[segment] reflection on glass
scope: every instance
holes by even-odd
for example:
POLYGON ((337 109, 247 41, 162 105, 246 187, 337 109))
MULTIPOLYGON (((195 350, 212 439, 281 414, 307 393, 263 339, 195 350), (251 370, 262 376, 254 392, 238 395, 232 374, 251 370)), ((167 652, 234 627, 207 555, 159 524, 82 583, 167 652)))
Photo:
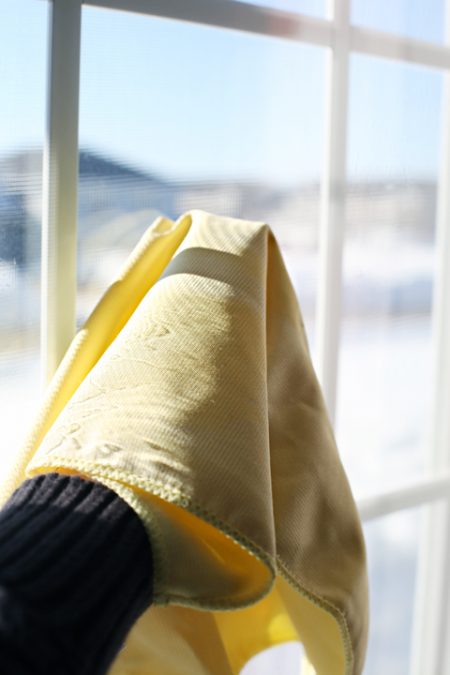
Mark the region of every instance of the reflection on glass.
POLYGON ((269 648, 252 657, 241 671, 239 675, 272 675, 277 672, 280 675, 300 675, 303 650, 299 642, 288 642, 269 648))
POLYGON ((444 0, 397 0, 393 2, 389 0, 378 0, 372 3, 365 0, 353 0, 351 4, 352 10, 352 23, 382 31, 432 42, 444 42, 444 0))
POLYGON ((364 675, 408 675, 411 649, 418 558, 420 543, 424 531, 422 518, 427 507, 422 507, 391 515, 366 524, 365 531, 368 559, 370 595, 370 624, 368 652, 364 675))
POLYGON ((2 430, 0 447, 1 471, 5 471, 20 443, 28 420, 34 409, 39 392, 39 332, 41 181, 42 151, 44 132, 45 82, 47 44, 47 3, 34 0, 5 0, 0 5, 0 50, 2 105, 0 109, 0 379, 0 408, 2 412, 2 430))
POLYGON ((267 222, 272 227, 282 247, 291 277, 300 299, 311 341, 316 296, 319 176, 321 171, 322 145, 324 54, 318 49, 259 36, 84 7, 83 12, 80 132, 79 249, 78 322, 82 322, 122 261, 155 217, 161 213, 175 219, 188 209, 197 208, 215 213, 267 222))
POLYGON ((337 419, 338 444, 356 494, 371 493, 397 485, 419 475, 423 469, 427 442, 431 389, 431 315, 435 246, 435 221, 441 93, 441 74, 355 55, 352 66, 349 142, 349 183, 347 197, 347 221, 343 273, 344 288, 337 419), (428 93, 425 100, 422 85, 428 93))

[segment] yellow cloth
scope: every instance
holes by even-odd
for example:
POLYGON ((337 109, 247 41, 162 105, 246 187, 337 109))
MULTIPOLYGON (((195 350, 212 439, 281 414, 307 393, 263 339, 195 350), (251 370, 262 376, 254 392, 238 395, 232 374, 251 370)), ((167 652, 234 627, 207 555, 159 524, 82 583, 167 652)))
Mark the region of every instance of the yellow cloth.
POLYGON ((260 650, 285 641, 300 640, 317 675, 358 675, 362 670, 366 646, 368 605, 365 549, 359 518, 341 462, 311 360, 299 307, 273 233, 267 224, 223 217, 193 209, 174 222, 160 217, 148 230, 73 341, 48 388, 43 405, 14 468, 2 485, 2 503, 25 477, 53 470, 86 475, 114 489, 139 514, 150 536, 155 556, 155 604, 135 624, 111 669, 111 675, 237 675, 248 659, 260 650))

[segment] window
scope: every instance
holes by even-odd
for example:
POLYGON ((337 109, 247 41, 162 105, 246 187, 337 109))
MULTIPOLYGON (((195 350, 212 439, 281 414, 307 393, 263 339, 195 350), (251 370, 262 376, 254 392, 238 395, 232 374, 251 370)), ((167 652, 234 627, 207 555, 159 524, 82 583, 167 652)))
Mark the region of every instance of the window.
POLYGON ((399 0, 392 2, 385 0, 372 1, 362 0, 352 0, 352 22, 356 25, 360 25, 417 39, 433 42, 444 42, 444 14, 445 4, 444 0, 399 0))
POLYGON ((407 481, 423 477, 426 470, 428 425, 431 411, 432 371, 432 306, 435 281, 437 179, 439 174, 440 124, 443 76, 438 70, 356 54, 350 60, 350 75, 345 238, 343 248, 343 288, 336 432, 352 485, 357 495, 398 487, 407 481))
POLYGON ((245 33, 89 7, 83 10, 81 49, 80 148, 78 203, 78 321, 82 321, 105 288, 120 259, 125 257, 155 216, 163 213, 173 218, 191 208, 270 222, 282 246, 291 277, 301 298, 304 319, 313 335, 318 273, 319 182, 323 161, 324 91, 325 59, 322 49, 269 36, 245 33), (97 263, 100 254, 103 262, 100 269, 97 263))
POLYGON ((42 172, 42 153, 45 132, 46 72, 48 28, 48 3, 34 0, 13 0, 0 3, 0 73, 2 104, 0 108, 0 381, 0 404, 2 412, 2 438, 0 446, 2 467, 6 467, 22 437, 25 422, 35 409, 39 395, 40 383, 39 363, 41 234, 42 172), (27 21, 22 20, 26 13, 27 21))
MULTIPOLYGON (((235 0, 199 3, 195 0, 3 0, 0 6, 1 85, 5 104, 0 111, 0 402, 6 414, 1 459, 12 455, 39 395, 39 367, 50 378, 73 336, 126 254, 158 213, 174 217, 193 207, 269 222, 278 238, 300 302, 313 355, 345 467, 351 481, 365 526, 371 587, 371 631, 365 675, 419 675, 450 672, 450 654, 444 638, 450 629, 450 595, 447 562, 450 552, 450 433, 447 410, 450 393, 450 202, 447 196, 450 172, 450 50, 442 0, 388 3, 360 0, 239 2, 235 0)), ((300 673, 300 647, 290 644, 259 656, 243 670, 246 675, 265 675, 283 663, 283 675, 300 673)))

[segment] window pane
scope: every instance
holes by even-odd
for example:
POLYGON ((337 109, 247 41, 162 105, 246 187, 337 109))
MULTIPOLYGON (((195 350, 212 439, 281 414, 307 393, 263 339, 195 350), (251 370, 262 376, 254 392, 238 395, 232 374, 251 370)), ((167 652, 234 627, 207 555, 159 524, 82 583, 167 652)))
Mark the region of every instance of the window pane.
POLYGON ((411 651, 418 563, 420 547, 425 530, 425 517, 430 507, 425 506, 397 513, 368 523, 364 526, 368 557, 370 600, 370 623, 368 653, 363 675, 410 675, 410 655, 411 651))
POLYGON ((19 445, 28 419, 34 409, 39 391, 39 337, 41 178, 46 82, 47 26, 48 2, 33 0, 3 0, 0 4, 0 76, 2 99, 0 110, 0 380, 0 408, 2 412, 2 431, 0 449, 2 473, 19 445))
POLYGON ((372 493, 404 482, 423 472, 430 410, 431 384, 431 315, 435 246, 436 181, 439 162, 439 140, 442 75, 437 72, 354 55, 351 65, 351 95, 350 99, 347 213, 347 223, 343 270, 344 284, 342 336, 340 358, 337 429, 338 442, 356 494, 372 493))
POLYGON ((354 24, 427 41, 438 42, 444 42, 444 0, 357 0, 352 0, 352 20, 354 24))
POLYGON ((318 187, 322 159, 324 53, 319 49, 276 39, 105 10, 84 8, 83 17, 80 136, 81 140, 79 207, 80 248, 78 320, 82 321, 110 280, 114 271, 155 217, 160 213, 176 218, 190 208, 270 223, 285 253, 286 261, 301 302, 311 341, 315 306, 317 269, 318 187))

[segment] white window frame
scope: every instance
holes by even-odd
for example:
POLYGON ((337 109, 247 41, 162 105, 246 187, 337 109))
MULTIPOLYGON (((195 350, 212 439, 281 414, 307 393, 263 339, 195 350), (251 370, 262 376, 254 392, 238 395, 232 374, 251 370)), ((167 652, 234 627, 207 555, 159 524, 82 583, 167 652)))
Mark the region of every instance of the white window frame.
POLYGON ((429 439, 429 474, 421 480, 406 487, 359 501, 358 506, 364 521, 421 505, 431 505, 425 540, 421 544, 411 675, 450 673, 450 624, 450 417, 447 408, 450 397, 450 49, 450 16, 448 4, 445 22, 447 42, 442 45, 350 25, 350 0, 328 0, 327 18, 321 19, 228 0, 61 0, 49 0, 51 4, 47 129, 43 173, 42 274, 42 319, 41 350, 44 382, 51 378, 75 333, 77 246, 78 127, 81 19, 83 5, 108 8, 277 37, 321 46, 327 49, 327 109, 325 121, 325 167, 321 178, 320 257, 317 322, 319 375, 332 423, 335 418, 341 320, 342 264, 345 228, 345 216, 349 67, 349 54, 360 53, 421 65, 439 70, 443 74, 444 98, 441 135, 441 162, 438 183, 436 266, 432 315, 433 329, 433 400, 429 439), (437 500, 443 500, 444 507, 433 506, 437 500))

